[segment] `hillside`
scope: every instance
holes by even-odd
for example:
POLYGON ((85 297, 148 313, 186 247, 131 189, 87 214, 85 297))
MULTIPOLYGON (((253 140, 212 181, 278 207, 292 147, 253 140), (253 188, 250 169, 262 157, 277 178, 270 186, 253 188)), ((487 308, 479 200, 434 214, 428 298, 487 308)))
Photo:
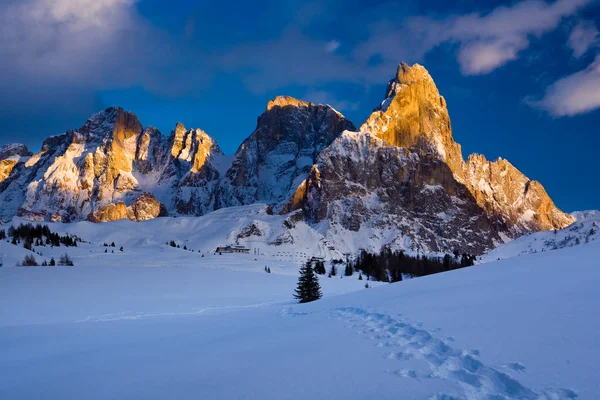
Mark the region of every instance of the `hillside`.
POLYGON ((596 211, 586 211, 584 212, 573 213, 578 216, 576 222, 565 228, 560 230, 531 233, 510 242, 502 244, 481 257, 481 262, 484 262, 507 258, 518 257, 524 255, 550 251, 600 241, 600 214, 596 211))
MULTIPOLYGON (((5 343, 0 371, 0 397, 14 399, 75 398, 183 398, 198 397, 232 399, 376 398, 381 399, 593 399, 600 396, 600 387, 594 371, 600 355, 596 341, 598 299, 600 242, 514 258, 450 272, 364 289, 357 277, 321 279, 326 298, 301 306, 291 300, 297 264, 268 256, 255 262, 252 255, 204 255, 149 242, 147 238, 133 239, 120 222, 101 225, 105 231, 92 233, 93 224, 56 225, 87 233, 96 240, 115 240, 117 251, 104 253, 104 246, 83 243, 73 250, 74 267, 0 267, 0 343, 5 343), (267 261, 275 273, 267 274, 261 269, 267 261)), ((201 247, 168 231, 161 236, 201 247)), ((2 251, 18 248, 2 241, 2 251)), ((178 219, 182 227, 192 222, 178 219)))

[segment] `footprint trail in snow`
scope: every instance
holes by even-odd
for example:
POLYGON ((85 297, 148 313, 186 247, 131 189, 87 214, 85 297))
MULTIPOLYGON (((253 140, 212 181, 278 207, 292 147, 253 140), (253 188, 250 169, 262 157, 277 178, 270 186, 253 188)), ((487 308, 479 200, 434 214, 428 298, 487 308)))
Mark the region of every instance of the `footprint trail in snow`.
MULTIPOLYGON (((418 324, 411 323, 403 318, 356 308, 339 308, 334 311, 334 316, 346 322, 348 327, 353 329, 375 341, 375 346, 389 350, 388 357, 399 361, 416 360, 423 360, 430 370, 425 373, 410 369, 400 368, 392 373, 399 377, 415 379, 419 381, 426 379, 441 379, 456 382, 463 393, 453 394, 440 393, 429 399, 433 400, 449 399, 456 400, 550 400, 577 399, 577 394, 571 389, 548 389, 539 391, 527 387, 509 375, 483 363, 478 357, 478 350, 464 350, 455 348, 450 345, 451 340, 442 340, 433 336, 433 331, 427 331, 418 324)), ((513 371, 522 371, 526 368, 518 363, 509 364, 513 371)))

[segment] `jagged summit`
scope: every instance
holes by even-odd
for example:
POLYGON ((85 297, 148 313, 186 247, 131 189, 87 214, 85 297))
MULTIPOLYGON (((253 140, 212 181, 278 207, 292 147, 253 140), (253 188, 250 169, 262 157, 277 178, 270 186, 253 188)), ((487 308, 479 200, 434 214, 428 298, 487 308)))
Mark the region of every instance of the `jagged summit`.
POLYGON ((300 100, 290 96, 277 96, 273 99, 267 103, 266 111, 268 111, 275 107, 289 107, 287 106, 296 107, 307 107, 312 103, 302 100, 300 100))
POLYGON ((416 63, 411 66, 404 62, 401 62, 398 66, 395 78, 390 82, 394 81, 400 84, 411 84, 418 81, 427 81, 433 83, 433 79, 428 72, 425 67, 421 65, 416 63))
POLYGON ((0 146, 0 160, 4 160, 10 157, 16 157, 14 156, 23 157, 27 157, 32 155, 27 146, 23 144, 17 143, 13 143, 7 144, 0 146))
POLYGON ((355 126, 341 114, 330 107, 300 100, 286 96, 279 96, 269 102, 265 111, 258 119, 256 129, 240 146, 234 157, 231 169, 227 173, 223 186, 221 199, 224 205, 233 206, 253 203, 259 201, 271 204, 278 210, 282 208, 301 182, 305 179, 320 152, 326 148, 345 130, 355 130, 355 126))

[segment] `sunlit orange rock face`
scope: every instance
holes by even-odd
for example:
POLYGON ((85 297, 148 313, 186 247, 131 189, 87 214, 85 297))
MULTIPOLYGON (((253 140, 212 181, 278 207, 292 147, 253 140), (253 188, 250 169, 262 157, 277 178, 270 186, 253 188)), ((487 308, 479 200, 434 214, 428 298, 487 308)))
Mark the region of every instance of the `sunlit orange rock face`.
POLYGON ((0 183, 7 179, 13 171, 16 165, 24 158, 31 156, 31 154, 25 145, 19 144, 0 146, 0 183))
POLYGON ((465 174, 467 186, 479 204, 491 217, 509 224, 521 226, 525 229, 534 231, 564 228, 575 221, 573 217, 560 211, 555 205, 540 183, 529 179, 506 160, 501 158, 495 161, 488 161, 483 155, 473 154, 468 157, 465 174))
POLYGON ((441 96, 433 80, 425 68, 417 64, 411 67, 403 63, 398 68, 395 78, 388 83, 386 97, 379 110, 374 111, 360 130, 368 131, 390 144, 415 151, 435 152, 444 160, 456 175, 462 176, 463 162, 460 145, 453 140, 451 125, 445 99, 441 96))
POLYGON ((445 100, 440 94, 432 78, 423 66, 416 64, 411 67, 404 63, 399 66, 395 79, 389 82, 385 100, 382 104, 381 109, 373 113, 361 129, 370 132, 388 143, 415 151, 436 153, 449 167, 457 181, 465 185, 477 202, 494 220, 520 226, 525 229, 541 230, 559 228, 569 225, 574 219, 558 210, 539 182, 531 181, 507 161, 502 158, 492 162, 479 155, 473 155, 468 158, 467 163, 463 160, 461 148, 453 139, 450 119, 445 100))
POLYGON ((0 182, 4 181, 10 175, 18 161, 19 160, 13 159, 7 159, 5 160, 1 160, 0 163, 0 182))
POLYGON ((96 211, 88 215, 88 220, 94 222, 106 222, 127 219, 134 221, 143 221, 156 218, 165 214, 164 206, 150 193, 142 193, 133 200, 132 204, 128 206, 122 201, 102 206, 96 211))

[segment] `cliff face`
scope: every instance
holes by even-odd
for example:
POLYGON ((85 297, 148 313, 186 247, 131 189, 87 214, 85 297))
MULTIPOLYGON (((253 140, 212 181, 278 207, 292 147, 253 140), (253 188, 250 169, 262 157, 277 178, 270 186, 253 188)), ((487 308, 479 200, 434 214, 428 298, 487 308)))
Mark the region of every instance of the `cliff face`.
POLYGON ((446 163, 457 177, 462 177, 464 161, 462 157, 461 148, 453 139, 450 119, 445 100, 440 94, 433 80, 425 68, 417 64, 411 67, 403 63, 398 68, 395 78, 388 82, 385 98, 378 110, 374 111, 359 131, 369 133, 378 137, 391 145, 405 148, 414 152, 422 152, 435 155, 446 163))
POLYGON ((331 107, 311 103, 288 97, 280 96, 269 102, 266 111, 259 117, 256 129, 242 144, 235 155, 232 166, 227 173, 222 190, 223 205, 228 206, 265 202, 273 205, 279 210, 298 186, 306 177, 321 151, 328 147, 343 130, 354 130, 354 125, 331 107))
POLYGON ((22 144, 8 144, 10 145, 0 146, 0 184, 7 179, 12 172, 15 166, 20 162, 24 162, 25 159, 31 156, 31 154, 26 146, 22 144))
POLYGON ((500 158, 493 162, 489 161, 482 155, 473 154, 468 158, 465 168, 465 174, 467 186, 481 208, 485 211, 500 230, 508 230, 507 234, 512 238, 519 236, 524 233, 541 230, 562 229, 575 221, 574 217, 564 213, 557 208, 540 183, 529 179, 506 160, 500 158))

